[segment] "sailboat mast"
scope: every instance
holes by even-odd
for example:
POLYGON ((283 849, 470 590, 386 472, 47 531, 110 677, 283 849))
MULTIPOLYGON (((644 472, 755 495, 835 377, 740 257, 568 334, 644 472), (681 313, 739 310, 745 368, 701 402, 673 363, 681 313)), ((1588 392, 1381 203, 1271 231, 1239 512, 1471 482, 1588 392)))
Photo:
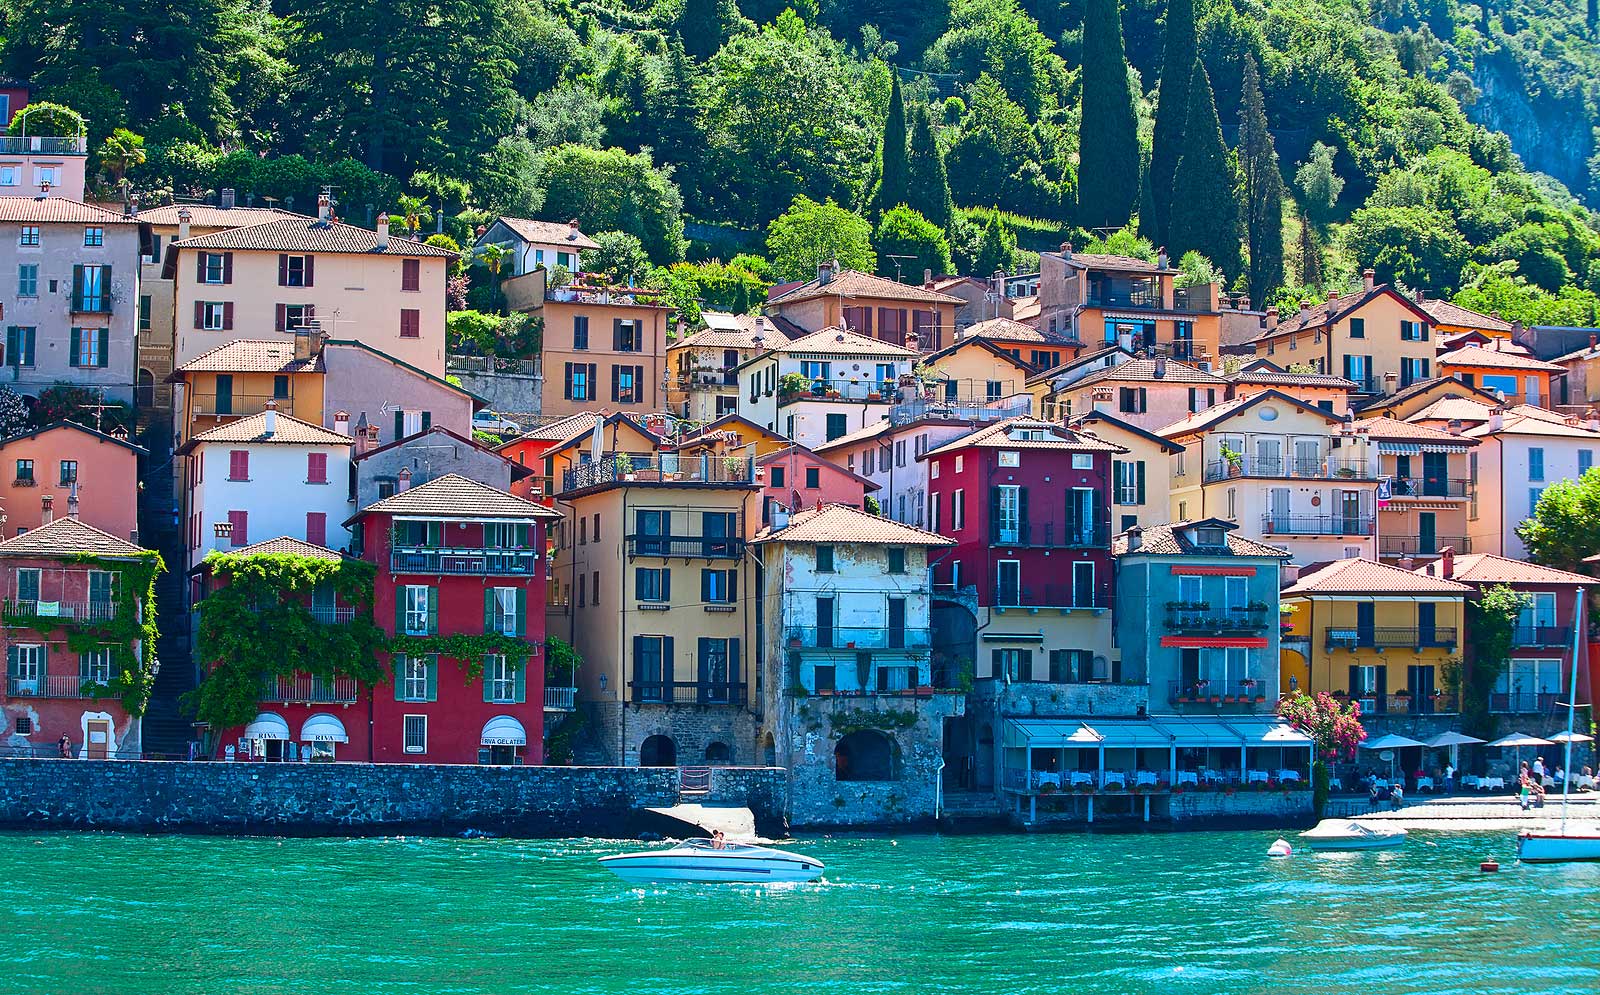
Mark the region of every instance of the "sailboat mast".
POLYGON ((1562 789, 1561 832, 1565 835, 1570 785, 1573 779, 1572 768, 1572 752, 1579 667, 1582 656, 1583 639, 1586 622, 1584 614, 1584 589, 1580 586, 1575 594, 1574 639, 1568 698, 1568 720, 1566 740, 1564 744, 1564 756, 1562 789))

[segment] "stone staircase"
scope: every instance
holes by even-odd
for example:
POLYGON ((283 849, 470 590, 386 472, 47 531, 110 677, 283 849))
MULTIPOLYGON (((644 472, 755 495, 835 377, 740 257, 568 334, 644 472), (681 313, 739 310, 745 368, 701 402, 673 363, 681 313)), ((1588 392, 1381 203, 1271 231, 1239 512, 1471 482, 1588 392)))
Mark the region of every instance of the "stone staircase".
POLYGON ((142 725, 142 748, 145 753, 187 757, 189 742, 193 739, 192 718, 182 710, 179 700, 196 686, 196 675, 190 647, 189 617, 183 570, 183 535, 176 508, 171 450, 171 421, 160 412, 153 412, 143 438, 150 453, 142 470, 143 489, 138 503, 141 544, 159 551, 168 570, 156 579, 158 635, 156 653, 160 668, 142 725))

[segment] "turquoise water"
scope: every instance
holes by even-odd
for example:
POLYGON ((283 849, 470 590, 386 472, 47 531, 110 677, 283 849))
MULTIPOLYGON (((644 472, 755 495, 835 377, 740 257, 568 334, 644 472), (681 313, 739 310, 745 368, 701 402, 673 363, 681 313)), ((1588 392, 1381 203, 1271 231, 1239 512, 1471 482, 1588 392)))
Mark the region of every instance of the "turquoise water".
POLYGON ((789 848, 816 854, 829 865, 825 883, 781 889, 686 885, 631 889, 597 866, 593 858, 638 846, 619 842, 403 839, 331 840, 0 834, 0 992, 27 995, 423 993, 661 993, 1107 993, 1290 993, 1395 995, 1592 993, 1600 989, 1600 866, 1517 868, 1508 837, 1415 834, 1402 852, 1266 859, 1271 832, 1228 833, 803 839, 789 848), (1479 874, 1477 862, 1491 853, 1508 865, 1497 875, 1479 874))

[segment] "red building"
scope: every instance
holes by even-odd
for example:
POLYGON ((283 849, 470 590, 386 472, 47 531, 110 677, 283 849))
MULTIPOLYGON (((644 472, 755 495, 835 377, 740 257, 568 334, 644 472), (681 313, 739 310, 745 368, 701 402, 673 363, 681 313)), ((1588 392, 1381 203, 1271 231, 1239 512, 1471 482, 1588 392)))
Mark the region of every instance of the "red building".
POLYGON ((126 625, 142 619, 148 572, 142 585, 135 575, 150 570, 156 554, 72 517, 57 518, 0 544, 0 595, 5 611, 0 641, 4 641, 7 669, 0 705, 0 741, 6 754, 57 756, 62 736, 67 737, 69 756, 93 759, 137 758, 141 753, 140 722, 110 687, 117 674, 146 664, 144 639, 127 640, 126 625), (87 650, 79 637, 103 635, 106 640, 87 650))
POLYGON ((609 412, 603 408, 595 412, 578 413, 549 423, 499 445, 493 450, 516 465, 530 468, 533 475, 514 481, 511 486, 511 493, 547 506, 553 503, 555 472, 552 459, 545 455, 555 448, 580 435, 591 433, 596 423, 606 418, 609 412))
POLYGON ((356 554, 376 565, 374 615, 380 629, 414 639, 417 652, 391 654, 392 681, 370 691, 371 759, 376 762, 532 764, 543 762, 544 662, 546 562, 545 524, 560 517, 555 511, 451 473, 376 502, 348 519, 356 554), (510 637, 527 646, 525 660, 507 653, 462 660, 458 637, 486 634, 510 637))
POLYGON ((1127 450, 1093 436, 1028 416, 1003 420, 934 448, 919 458, 928 462, 930 524, 934 532, 956 539, 956 547, 934 569, 935 594, 973 589, 979 650, 974 665, 976 678, 1008 676, 1013 681, 1044 680, 1093 665, 1096 657, 1109 663, 1114 574, 1110 545, 1110 496, 1111 456, 1127 450))

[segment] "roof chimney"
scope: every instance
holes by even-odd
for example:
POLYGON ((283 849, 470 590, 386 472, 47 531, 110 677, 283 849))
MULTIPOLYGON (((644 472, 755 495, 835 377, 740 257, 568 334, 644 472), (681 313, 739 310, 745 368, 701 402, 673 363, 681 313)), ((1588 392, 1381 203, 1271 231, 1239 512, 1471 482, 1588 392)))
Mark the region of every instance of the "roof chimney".
POLYGON ((1375 287, 1375 270, 1371 268, 1363 269, 1362 275, 1366 291, 1372 291, 1375 287))
POLYGON ((1491 409, 1488 425, 1490 433, 1496 433, 1501 431, 1504 426, 1504 408, 1499 405, 1491 409))
POLYGON ((277 409, 278 405, 276 399, 269 399, 266 403, 264 411, 264 425, 263 434, 269 437, 275 434, 276 426, 277 409))
POLYGON ((219 193, 219 208, 225 210, 233 209, 236 205, 236 192, 234 188, 223 188, 219 193))
POLYGON ((350 416, 348 411, 340 410, 335 413, 333 429, 337 434, 350 435, 350 416))
POLYGON ((1590 351, 1595 351, 1598 345, 1600 345, 1600 337, 1595 334, 1591 333, 1589 337, 1589 347, 1590 351))
POLYGON ((1279 311, 1276 305, 1266 307, 1265 316, 1265 329, 1270 330, 1276 328, 1279 320, 1279 311))
POLYGON ((1454 572, 1454 561, 1455 555, 1453 547, 1447 545, 1440 550, 1439 573, 1445 579, 1452 579, 1454 572))
POLYGON ((1330 302, 1336 301, 1340 295, 1337 290, 1329 290, 1327 296, 1327 301, 1330 302))
POLYGON ((1298 303, 1297 315, 1298 314, 1309 310, 1311 303, 1309 299, 1305 298, 1301 298, 1298 303))
POLYGON ((1070 242, 1063 242, 1060 246, 1060 252, 1064 259, 1071 259, 1073 255, 1073 244, 1070 242))
POLYGON ((817 281, 819 285, 826 285, 831 282, 834 272, 834 262, 830 260, 819 262, 817 281))
POLYGON ((1167 361, 1165 356, 1157 356, 1154 361, 1155 378, 1160 379, 1165 379, 1167 368, 1167 361))
POLYGON ((1447 423, 1447 429, 1450 434, 1455 435, 1460 435, 1463 430, 1463 423, 1461 419, 1450 419, 1447 423))
POLYGON ((906 348, 916 352, 920 352, 920 336, 914 326, 906 331, 904 343, 906 348))
POLYGON ((1139 550, 1142 546, 1142 528, 1136 525, 1127 530, 1127 548, 1130 553, 1139 550))
POLYGON ((67 503, 67 517, 71 519, 75 519, 79 518, 80 504, 78 493, 78 483, 74 479, 69 488, 67 503))
POLYGON ((324 191, 318 194, 318 217, 321 222, 326 223, 329 221, 331 213, 331 198, 328 192, 324 191))
POLYGON ((231 535, 234 527, 232 521, 228 522, 217 522, 213 524, 214 534, 214 540, 213 549, 220 551, 231 545, 231 535))
POLYGON ((402 492, 408 490, 411 485, 412 474, 410 469, 404 467, 397 473, 397 482, 396 486, 397 492, 402 492))
POLYGON ((1157 268, 1164 270, 1168 268, 1169 262, 1169 258, 1164 246, 1158 250, 1157 259, 1157 268))
POLYGON ((932 268, 925 268, 923 275, 924 276, 923 283, 926 288, 931 289, 933 285, 934 275, 932 268))
POLYGON ((389 244, 390 232, 390 221, 389 216, 386 212, 380 214, 377 218, 376 223, 377 249, 386 250, 389 244))
POLYGON ((179 224, 179 229, 178 236, 179 240, 187 240, 190 236, 190 231, 192 216, 192 212, 188 206, 181 206, 177 213, 179 224))
POLYGON ((53 504, 54 500, 54 496, 50 494, 44 494, 41 499, 41 525, 50 524, 54 519, 53 504))
POLYGON ((568 241, 577 241, 581 236, 578 219, 574 218, 568 221, 569 228, 568 241))
POLYGON ((1591 431, 1600 431, 1600 412, 1592 407, 1587 410, 1585 418, 1585 427, 1591 431))

